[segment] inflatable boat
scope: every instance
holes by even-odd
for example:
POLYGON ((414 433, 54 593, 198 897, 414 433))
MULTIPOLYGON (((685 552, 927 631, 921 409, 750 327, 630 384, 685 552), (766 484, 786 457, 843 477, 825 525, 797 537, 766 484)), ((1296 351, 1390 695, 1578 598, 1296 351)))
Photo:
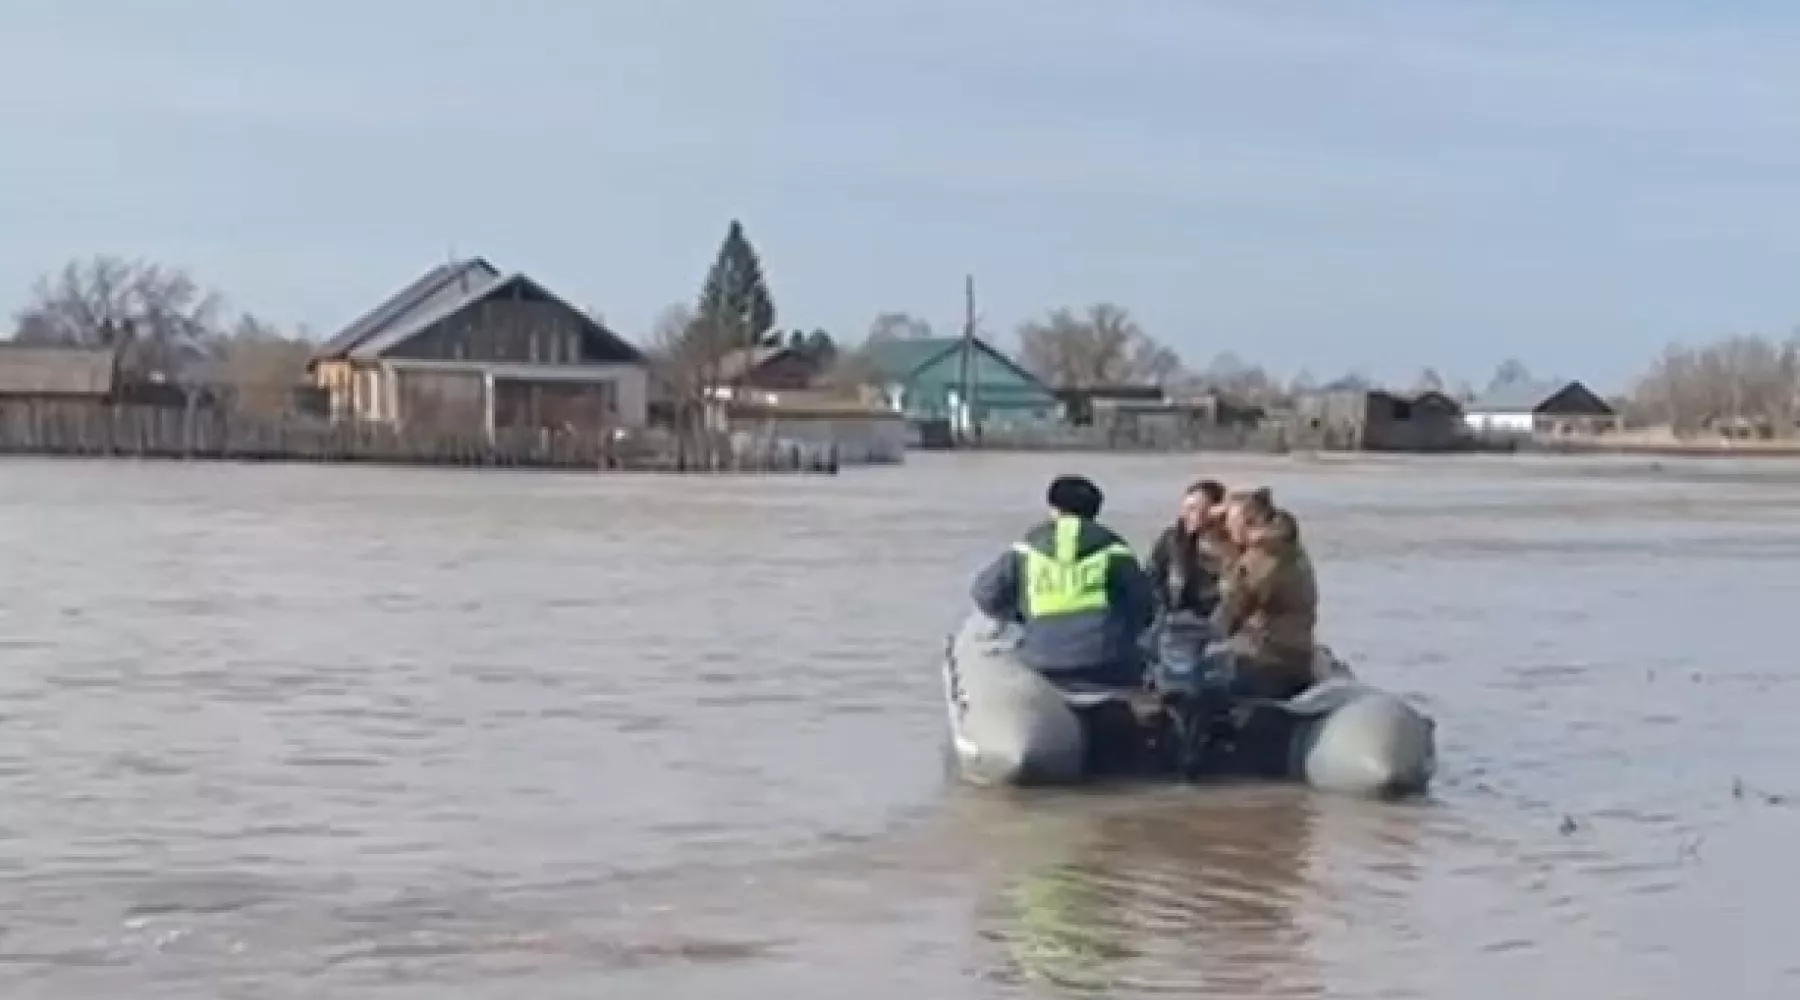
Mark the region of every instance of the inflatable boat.
POLYGON ((1199 780, 1226 778, 1298 780, 1324 790, 1386 798, 1424 791, 1436 771, 1435 722, 1400 698, 1363 683, 1324 646, 1315 657, 1316 684, 1287 701, 1193 697, 1177 691, 1063 688, 1051 683, 1016 659, 1017 626, 995 622, 976 612, 948 639, 943 664, 944 689, 955 768, 964 780, 983 785, 1069 784, 1112 778, 1199 780))

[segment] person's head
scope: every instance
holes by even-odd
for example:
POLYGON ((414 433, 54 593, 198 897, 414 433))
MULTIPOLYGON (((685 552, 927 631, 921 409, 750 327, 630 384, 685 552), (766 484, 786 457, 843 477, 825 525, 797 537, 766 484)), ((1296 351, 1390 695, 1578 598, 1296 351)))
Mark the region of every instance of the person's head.
POLYGON ((1266 523, 1251 529, 1253 541, 1272 548, 1278 548, 1295 545, 1299 542, 1300 530, 1296 518, 1286 509, 1276 509, 1271 512, 1266 523))
POLYGON ((1213 523, 1219 514, 1226 494, 1223 485, 1215 480, 1208 479, 1195 482, 1185 491, 1181 502, 1179 518, 1184 528, 1191 532, 1197 532, 1213 523))
POLYGON ((1053 514, 1059 516, 1072 516, 1090 520, 1097 518, 1103 506, 1103 494, 1096 484, 1082 476, 1067 475, 1057 477, 1049 486, 1046 498, 1053 514))
POLYGON ((1240 546, 1248 544, 1254 531, 1268 524, 1276 510, 1270 489, 1264 488, 1235 492, 1227 498, 1225 527, 1233 542, 1240 546))

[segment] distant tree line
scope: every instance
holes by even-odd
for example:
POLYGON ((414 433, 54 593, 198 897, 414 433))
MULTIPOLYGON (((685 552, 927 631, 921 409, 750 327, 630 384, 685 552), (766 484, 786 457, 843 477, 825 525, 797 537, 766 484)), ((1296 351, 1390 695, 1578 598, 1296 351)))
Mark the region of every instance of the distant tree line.
POLYGON ((1699 345, 1672 344, 1649 367, 1622 402, 1630 422, 1641 425, 1662 425, 1684 434, 1713 429, 1769 436, 1788 436, 1800 429, 1800 332, 1783 339, 1737 334, 1699 345))

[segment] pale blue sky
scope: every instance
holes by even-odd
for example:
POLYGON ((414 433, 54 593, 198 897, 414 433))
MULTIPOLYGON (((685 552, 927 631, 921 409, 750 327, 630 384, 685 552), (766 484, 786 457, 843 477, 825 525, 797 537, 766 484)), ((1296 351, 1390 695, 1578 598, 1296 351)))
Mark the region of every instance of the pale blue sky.
POLYGON ((1786 331, 1800 319, 1800 7, 1790 3, 1411 0, 635 0, 308 0, 5 0, 0 16, 0 304, 18 305, 34 275, 73 255, 105 251, 181 262, 255 312, 325 333, 453 248, 533 273, 637 335, 667 302, 690 299, 730 217, 741 216, 764 256, 784 323, 860 335, 876 311, 905 308, 953 328, 965 270, 976 273, 988 327, 1004 332, 1048 306, 1114 299, 1197 364, 1221 351, 1326 378, 1350 368, 1405 381, 1423 364, 1479 382, 1509 354, 1538 370, 1619 385, 1667 340, 1743 330, 1786 331))

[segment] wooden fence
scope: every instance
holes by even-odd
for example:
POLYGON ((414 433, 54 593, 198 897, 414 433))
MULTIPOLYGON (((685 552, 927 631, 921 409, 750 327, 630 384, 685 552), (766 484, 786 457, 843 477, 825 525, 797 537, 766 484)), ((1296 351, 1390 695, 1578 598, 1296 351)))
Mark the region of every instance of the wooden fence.
POLYGON ((1285 429, 1275 424, 1255 427, 1210 425, 1167 430, 1129 427, 1074 427, 1066 425, 985 427, 978 437, 965 443, 965 447, 995 450, 1127 452, 1251 452, 1281 453, 1289 449, 1289 441, 1285 429))
POLYGON ((751 449, 715 445, 646 445, 605 430, 562 431, 522 428, 500 430, 493 434, 433 428, 403 428, 364 422, 331 422, 298 415, 271 417, 226 410, 107 405, 83 402, 0 400, 0 455, 28 455, 246 461, 362 463, 512 468, 700 472, 837 472, 836 456, 827 450, 780 446, 751 449))

